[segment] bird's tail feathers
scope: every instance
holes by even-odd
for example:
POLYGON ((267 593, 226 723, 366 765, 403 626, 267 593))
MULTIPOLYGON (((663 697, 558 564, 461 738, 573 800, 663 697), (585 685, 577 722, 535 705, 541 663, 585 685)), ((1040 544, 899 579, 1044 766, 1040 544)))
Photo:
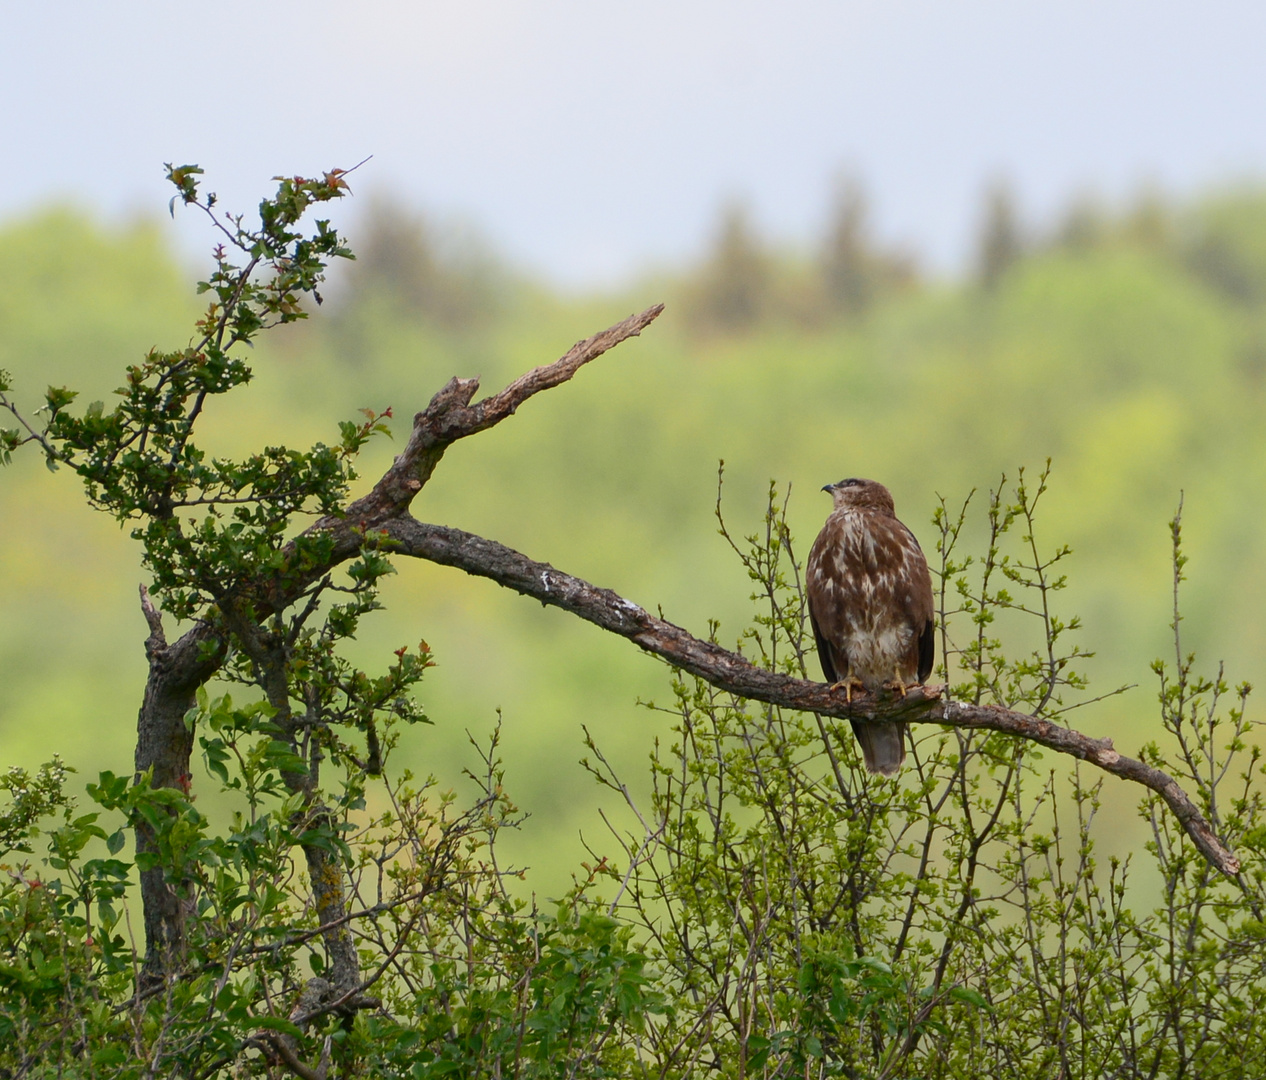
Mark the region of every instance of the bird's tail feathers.
POLYGON ((907 722, 879 722, 851 721, 853 730, 862 750, 865 766, 868 772, 891 776, 897 773, 904 760, 907 722))

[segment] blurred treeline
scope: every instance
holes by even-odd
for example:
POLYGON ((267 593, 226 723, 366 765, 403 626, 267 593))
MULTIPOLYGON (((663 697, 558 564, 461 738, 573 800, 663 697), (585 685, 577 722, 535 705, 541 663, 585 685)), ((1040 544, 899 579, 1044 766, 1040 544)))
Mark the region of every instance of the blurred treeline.
MULTIPOLYGON (((862 186, 842 184, 817 244, 774 244, 738 203, 720 213, 710 250, 698 262, 647 276, 617 293, 565 295, 502 259, 491 241, 388 199, 369 199, 348 233, 359 260, 338 272, 321 310, 258 350, 252 387, 205 423, 211 450, 333 439, 337 419, 392 406, 399 441, 412 415, 450 375, 481 375, 489 391, 635 309, 663 300, 668 310, 647 333, 526 406, 512 421, 449 452, 414 513, 485 534, 630 597, 701 634, 714 617, 731 643, 749 615, 749 584, 714 529, 718 460, 726 460, 724 510, 734 533, 755 532, 770 478, 787 488, 803 555, 829 507, 818 487, 847 475, 871 476, 892 487, 900 515, 930 547, 928 521, 940 495, 953 505, 1023 465, 1055 464, 1039 541, 1076 549, 1064 611, 1082 615, 1092 694, 1129 682, 1139 689, 1073 716, 1074 724, 1131 752, 1152 736, 1151 660, 1167 648, 1171 588, 1167 523, 1185 492, 1185 536, 1192 561, 1185 597, 1187 643, 1234 678, 1261 681, 1266 632, 1266 190, 1249 186, 1180 202, 1151 192, 1122 207, 1079 198, 1056 222, 1027 222, 1003 184, 982 200, 975 262, 956 279, 921 272, 915 252, 890 249, 872 235, 862 186)), ((440 661, 422 695, 436 728, 412 731, 400 757, 459 785, 467 731, 484 738, 501 710, 508 788, 532 814, 516 854, 546 869, 547 892, 583 854, 578 835, 602 849, 601 796, 578 766, 584 724, 629 777, 667 723, 636 701, 665 696, 667 671, 623 642, 450 570, 406 565, 385 593, 389 611, 364 625, 364 664, 425 636, 440 661)), ((136 552, 123 530, 85 510, 73 478, 27 455, 0 478, 0 763, 34 764, 58 750, 83 771, 127 770, 144 668, 136 552)), ((158 223, 109 228, 72 209, 52 209, 0 228, 0 360, 33 410, 46 383, 83 388, 85 402, 118 386, 123 366, 151 347, 183 344, 198 307, 191 285, 205 268, 178 266, 158 223)), ((1136 794, 1108 789, 1123 848, 1142 839, 1130 812, 1136 794)), ((365 458, 366 483, 391 459, 386 442, 365 458)))

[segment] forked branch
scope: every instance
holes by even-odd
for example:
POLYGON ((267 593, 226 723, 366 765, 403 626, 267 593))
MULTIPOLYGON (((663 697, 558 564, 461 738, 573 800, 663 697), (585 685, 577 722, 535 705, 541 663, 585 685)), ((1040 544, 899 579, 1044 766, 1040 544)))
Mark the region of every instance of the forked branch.
MULTIPOLYGON (((434 397, 427 408, 417 414, 406 446, 371 492, 348 507, 343 519, 354 525, 373 529, 380 520, 405 510, 430 477, 448 445, 492 427, 509 417, 532 396, 569 380, 585 365, 629 338, 637 336, 664 310, 659 303, 575 344, 565 355, 553 363, 532 369, 498 393, 471 404, 480 380, 453 378, 434 397)), ((337 528, 338 519, 324 519, 313 528, 337 528)))

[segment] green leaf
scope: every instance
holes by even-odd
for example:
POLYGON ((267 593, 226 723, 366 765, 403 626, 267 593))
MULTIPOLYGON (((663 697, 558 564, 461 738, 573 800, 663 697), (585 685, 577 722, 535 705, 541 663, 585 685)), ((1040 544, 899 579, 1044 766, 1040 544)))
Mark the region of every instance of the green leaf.
POLYGON ((258 1027, 268 1030, 277 1031, 297 1037, 302 1037, 303 1031, 297 1025, 285 1018, 273 1016, 256 1017, 253 1022, 258 1027))
POLYGON ((58 387, 48 386, 45 396, 48 407, 55 412, 69 404, 78 396, 78 392, 64 387, 58 387))
POLYGON ((92 1055, 91 1060, 94 1065, 101 1066, 109 1066, 121 1064, 128 1060, 129 1055, 125 1048, 117 1044, 112 1044, 97 1050, 92 1055))
POLYGON ((955 986, 949 990, 948 995, 951 999, 961 1001, 987 1011, 992 1011, 991 1007, 983 996, 976 990, 961 986, 955 986))

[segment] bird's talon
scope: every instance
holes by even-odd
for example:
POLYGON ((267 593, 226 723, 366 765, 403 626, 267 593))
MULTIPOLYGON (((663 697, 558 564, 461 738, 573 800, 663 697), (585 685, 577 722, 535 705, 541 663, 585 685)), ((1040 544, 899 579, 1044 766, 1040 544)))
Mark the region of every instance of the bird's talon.
POLYGON ((830 690, 834 692, 844 688, 846 695, 846 703, 851 705, 852 701, 852 695, 854 688, 860 689, 864 691, 865 687, 861 681, 854 676, 849 676, 844 679, 837 681, 830 686, 830 690))

